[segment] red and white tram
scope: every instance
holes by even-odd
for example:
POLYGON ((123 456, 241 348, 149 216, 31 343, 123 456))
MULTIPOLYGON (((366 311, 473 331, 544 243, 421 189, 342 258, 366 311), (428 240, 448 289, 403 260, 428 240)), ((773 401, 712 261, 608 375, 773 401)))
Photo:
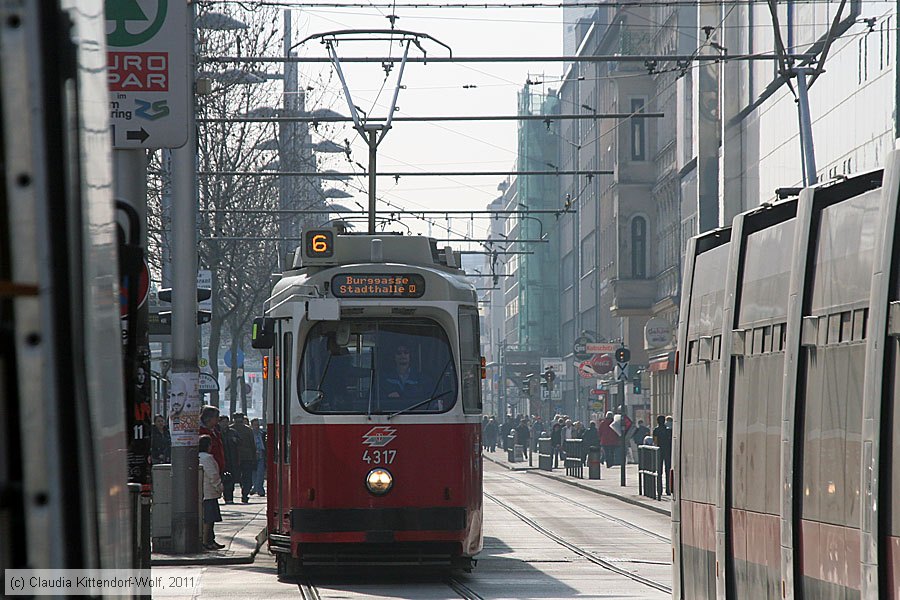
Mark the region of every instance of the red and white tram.
POLYGON ((288 575, 309 564, 431 564, 470 569, 482 545, 482 469, 480 439, 482 362, 479 347, 479 323, 475 290, 459 267, 459 256, 449 248, 439 249, 431 238, 393 235, 346 235, 334 228, 305 231, 303 244, 297 251, 293 270, 285 272, 267 303, 266 316, 254 322, 254 347, 267 349, 268 495, 269 548, 276 554, 280 574, 288 575))

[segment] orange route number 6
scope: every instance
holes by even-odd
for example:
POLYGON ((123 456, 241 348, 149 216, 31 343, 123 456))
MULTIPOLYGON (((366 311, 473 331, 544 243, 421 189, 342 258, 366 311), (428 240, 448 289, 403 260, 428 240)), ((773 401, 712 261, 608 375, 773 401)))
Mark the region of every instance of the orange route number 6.
POLYGON ((314 252, 319 253, 325 252, 328 250, 327 237, 323 234, 315 234, 312 239, 312 248, 314 252))

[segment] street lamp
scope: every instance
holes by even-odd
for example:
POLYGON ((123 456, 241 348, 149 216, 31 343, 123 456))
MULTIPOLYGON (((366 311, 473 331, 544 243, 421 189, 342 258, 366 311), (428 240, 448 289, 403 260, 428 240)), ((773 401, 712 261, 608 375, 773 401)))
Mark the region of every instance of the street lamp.
POLYGON ((322 197, 331 199, 344 198, 349 198, 353 197, 352 194, 340 189, 336 188, 330 188, 322 192, 322 197))
POLYGON ((246 30, 248 25, 225 14, 213 12, 209 12, 204 14, 197 18, 195 22, 196 28, 220 31, 233 30, 246 30))

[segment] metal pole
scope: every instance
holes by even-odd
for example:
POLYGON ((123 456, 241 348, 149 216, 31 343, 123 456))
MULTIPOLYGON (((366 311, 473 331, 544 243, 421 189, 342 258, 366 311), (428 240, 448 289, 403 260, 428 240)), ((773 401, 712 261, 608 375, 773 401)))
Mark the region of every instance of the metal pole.
POLYGON ((499 359, 498 361, 499 385, 498 390, 499 402, 497 418, 500 424, 505 423, 506 417, 506 382, 504 365, 505 355, 505 340, 502 340, 498 330, 498 345, 499 351, 498 355, 499 359))
POLYGON ((798 105, 801 147, 803 152, 804 176, 807 185, 814 185, 817 181, 815 156, 806 76, 808 68, 799 67, 794 69, 797 81, 798 105))
MULTIPOLYGON (((285 173, 293 170, 294 165, 293 146, 293 123, 283 122, 279 124, 279 171, 285 173)), ((278 227, 279 235, 279 241, 277 247, 279 269, 283 271, 287 266, 285 262, 287 254, 287 237, 289 233, 289 219, 280 219, 278 227)), ((282 103, 285 114, 291 114, 291 103, 292 93, 297 90, 295 85, 292 89, 292 74, 291 63, 286 62, 284 66, 283 79, 283 96, 282 103)), ((279 182, 279 209, 284 210, 290 208, 293 184, 292 180, 287 177, 282 177, 279 182)), ((284 56, 289 58, 292 41, 292 19, 291 10, 283 10, 284 23, 283 42, 284 56)))
POLYGON ((368 232, 371 236, 375 234, 376 206, 376 172, 377 150, 377 136, 378 128, 374 127, 367 127, 366 132, 368 136, 367 140, 369 148, 369 162, 368 167, 369 177, 368 232))
MULTIPOLYGON (((161 276, 161 288, 172 288, 171 235, 172 197, 172 154, 170 149, 162 149, 163 187, 160 200, 162 221, 161 276)), ((165 379, 170 369, 161 366, 160 375, 160 385, 155 413, 165 415, 169 409, 167 400, 168 386, 165 379)), ((161 344, 161 364, 171 364, 171 341, 166 341, 161 344)))
MULTIPOLYGON (((171 529, 174 552, 183 554, 195 553, 199 550, 198 425, 200 405, 197 341, 197 248, 195 179, 196 139, 192 91, 189 104, 188 139, 184 146, 172 151, 172 265, 173 284, 172 303, 172 370, 170 390, 169 418, 172 441, 172 472, 171 529)), ((194 63, 190 60, 189 71, 192 90, 194 63)), ((191 27, 189 48, 193 48, 193 27, 191 27)))
POLYGON ((626 471, 627 439, 625 401, 625 382, 624 378, 620 378, 618 382, 618 397, 617 401, 621 403, 622 407, 621 418, 621 462, 620 485, 626 487, 626 471))

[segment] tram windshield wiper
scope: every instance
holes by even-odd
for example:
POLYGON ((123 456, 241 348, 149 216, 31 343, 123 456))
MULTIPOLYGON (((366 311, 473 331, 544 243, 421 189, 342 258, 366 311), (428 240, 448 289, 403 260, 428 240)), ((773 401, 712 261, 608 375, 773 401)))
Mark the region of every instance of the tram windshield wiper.
POLYGON ((367 411, 366 415, 368 420, 371 420, 373 392, 375 379, 375 348, 373 345, 370 362, 370 370, 369 391, 367 403, 367 411))
POLYGON ((399 415, 416 409, 453 392, 455 390, 447 390, 424 400, 413 405, 388 415, 387 419, 389 420, 394 417, 399 415))
POLYGON ((329 352, 326 362, 324 366, 322 374, 316 386, 315 391, 319 394, 318 398, 313 400, 311 403, 306 405, 308 407, 319 402, 324 398, 324 394, 322 392, 322 388, 325 379, 327 375, 331 360, 333 355, 329 352))

